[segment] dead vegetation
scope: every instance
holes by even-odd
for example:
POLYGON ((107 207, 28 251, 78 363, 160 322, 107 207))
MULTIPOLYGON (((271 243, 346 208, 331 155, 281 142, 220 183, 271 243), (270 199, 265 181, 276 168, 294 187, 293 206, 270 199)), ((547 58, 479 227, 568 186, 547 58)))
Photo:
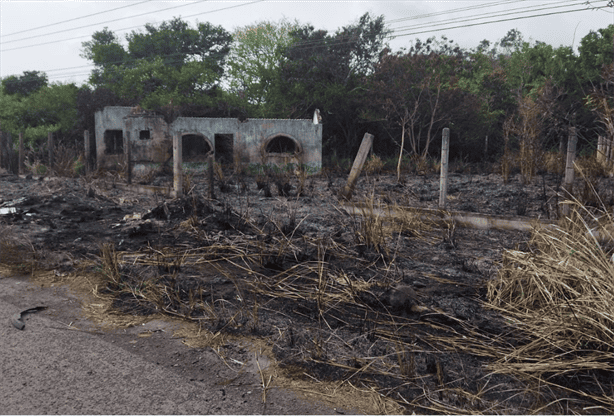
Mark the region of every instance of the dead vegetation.
MULTIPOLYGON (((183 320, 187 325, 179 334, 189 346, 210 347, 224 360, 224 346, 246 338, 260 341, 276 364, 261 370, 263 400, 270 386, 296 386, 299 391, 370 398, 378 413, 513 413, 612 412, 611 352, 613 339, 611 310, 613 266, 611 256, 611 215, 577 201, 572 216, 554 228, 536 229, 524 250, 507 250, 494 276, 480 273, 485 279, 462 282, 447 273, 429 273, 408 277, 409 249, 453 251, 460 244, 455 223, 429 222, 402 208, 402 197, 375 191, 379 165, 374 158, 369 190, 356 198, 361 215, 347 215, 337 206, 324 215, 339 222, 334 229, 308 234, 309 217, 299 214, 300 199, 309 198, 309 176, 296 172, 261 172, 259 179, 270 185, 277 199, 284 198, 283 205, 266 211, 253 209, 250 195, 236 185, 250 182, 240 170, 225 177, 228 189, 216 203, 196 192, 196 180, 184 181, 186 197, 159 204, 147 213, 152 226, 134 225, 134 235, 150 229, 155 234, 156 221, 165 222, 176 243, 158 238, 138 250, 119 249, 113 242, 101 243, 97 259, 82 263, 78 274, 90 284, 97 302, 87 304, 86 313, 109 325, 129 326, 162 315, 183 320), (458 309, 442 308, 418 281, 456 292, 481 310, 463 316, 458 309), (294 184, 288 197, 282 192, 285 184, 294 184), (245 196, 231 201, 226 195, 245 196), (467 318, 484 314, 481 320, 467 318)), ((43 265, 33 246, 3 225, 0 241, 0 263, 16 271, 32 273, 43 265)), ((103 199, 105 175, 90 178, 87 187, 103 199)), ((468 271, 481 269, 466 260, 461 267, 468 271)), ((590 172, 593 165, 579 164, 590 172)), ((257 191, 257 198, 270 198, 257 191)))

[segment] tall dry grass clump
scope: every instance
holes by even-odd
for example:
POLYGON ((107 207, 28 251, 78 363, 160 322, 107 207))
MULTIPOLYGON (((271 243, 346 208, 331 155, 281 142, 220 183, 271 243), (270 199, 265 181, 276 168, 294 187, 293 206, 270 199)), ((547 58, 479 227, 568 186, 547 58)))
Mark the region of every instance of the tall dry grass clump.
POLYGON ((385 163, 378 155, 372 154, 367 160, 364 165, 363 170, 366 174, 373 175, 380 175, 384 169, 385 163))
POLYGON ((543 165, 544 161, 543 134, 545 123, 553 114, 557 106, 557 98, 560 93, 548 79, 545 84, 537 90, 536 94, 528 94, 517 98, 518 106, 517 113, 508 116, 503 125, 505 145, 503 158, 501 163, 503 176, 506 183, 512 164, 512 151, 510 139, 514 137, 518 142, 518 157, 521 174, 525 183, 530 183, 536 174, 537 168, 543 165))
POLYGON ((30 241, 24 237, 19 235, 12 227, 0 224, 0 266, 7 268, 12 272, 21 274, 26 273, 32 273, 36 267, 36 250, 30 241))
MULTIPOLYGON (((576 201, 572 203, 572 214, 555 227, 535 229, 530 244, 531 251, 508 251, 504 254, 502 266, 497 277, 488 283, 488 306, 499 311, 518 332, 518 345, 510 351, 501 354, 501 358, 491 366, 494 371, 528 378, 541 383, 555 383, 560 388, 561 378, 598 371, 609 371, 613 368, 612 355, 614 348, 614 264, 611 258, 614 239, 614 221, 608 212, 593 213, 576 201)), ((574 388, 575 392, 592 398, 596 385, 589 389, 587 384, 586 392, 581 388, 574 388)), ((597 397, 599 401, 613 407, 614 401, 606 395, 597 397)))

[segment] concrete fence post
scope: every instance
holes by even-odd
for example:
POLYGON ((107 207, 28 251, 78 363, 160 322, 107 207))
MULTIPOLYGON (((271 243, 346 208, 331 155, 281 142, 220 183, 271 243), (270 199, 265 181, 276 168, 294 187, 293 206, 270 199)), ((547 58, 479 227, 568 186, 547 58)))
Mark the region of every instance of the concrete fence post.
POLYGON ((125 135, 125 139, 124 143, 125 149, 124 148, 126 163, 126 172, 127 184, 131 184, 132 180, 132 176, 131 153, 131 132, 126 130, 125 135))
POLYGON ((359 176, 373 142, 374 136, 368 133, 365 133, 360 147, 350 172, 347 183, 341 193, 342 197, 343 197, 349 200, 351 198, 358 176, 359 176))
POLYGON ((0 168, 1 170, 4 166, 3 164, 4 156, 4 137, 3 133, 1 129, 1 121, 0 123, 0 168))
POLYGON ((208 165, 209 187, 209 199, 211 200, 215 199, 214 186, 214 166, 215 160, 214 155, 215 154, 211 153, 208 158, 208 165))
MULTIPOLYGON (((572 126, 569 129, 569 134, 567 150, 566 170, 565 171, 564 187, 563 187, 567 194, 565 197, 571 198, 573 190, 574 174, 574 165, 577 139, 576 128, 572 126)), ((570 206, 567 204, 563 204, 563 214, 566 218, 570 213, 570 206)))
POLYGON ((449 138, 450 132, 449 128, 444 128, 442 134, 442 147, 441 152, 440 175, 440 189, 439 208, 443 210, 446 206, 447 200, 448 174, 448 166, 449 144, 449 138))
POLYGON ((48 144, 49 164, 49 170, 52 170, 54 165, 54 141, 53 134, 52 132, 48 132, 48 144))
POLYGON ((486 135, 485 138, 484 156, 485 159, 489 158, 488 157, 488 135, 486 135))
POLYGON ((0 169, 5 168, 5 157, 4 146, 5 136, 0 127, 0 169))
POLYGON ((89 131, 84 129, 84 140, 85 168, 85 173, 90 175, 91 171, 91 164, 90 143, 89 131))
POLYGON ((24 147, 23 134, 21 131, 19 134, 19 145, 18 166, 18 171, 19 175, 25 174, 24 173, 24 147))
POLYGON ((13 166, 12 161, 13 155, 12 157, 13 152, 12 145, 12 136, 11 132, 4 132, 4 143, 2 144, 4 148, 4 161, 6 170, 13 173, 17 173, 17 170, 13 166))
POLYGON ((182 163, 182 137, 180 133, 175 133, 173 137, 173 176, 174 180, 173 184, 174 194, 174 198, 179 197, 183 195, 183 186, 182 163))

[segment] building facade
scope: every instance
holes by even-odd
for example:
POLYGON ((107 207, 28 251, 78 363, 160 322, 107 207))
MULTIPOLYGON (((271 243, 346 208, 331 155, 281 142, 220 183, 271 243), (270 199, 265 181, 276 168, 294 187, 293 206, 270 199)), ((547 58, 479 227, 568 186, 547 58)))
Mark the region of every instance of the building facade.
POLYGON ((230 118, 213 118, 179 117, 168 124, 161 115, 130 107, 107 107, 95 114, 95 142, 97 167, 112 168, 124 162, 128 154, 135 170, 153 163, 164 163, 172 159, 172 142, 174 135, 179 134, 182 139, 182 152, 183 162, 205 162, 209 155, 213 154, 217 162, 224 164, 231 164, 235 162, 270 165, 300 164, 319 170, 322 164, 322 126, 317 110, 313 120, 295 119, 250 119, 243 121, 230 118))

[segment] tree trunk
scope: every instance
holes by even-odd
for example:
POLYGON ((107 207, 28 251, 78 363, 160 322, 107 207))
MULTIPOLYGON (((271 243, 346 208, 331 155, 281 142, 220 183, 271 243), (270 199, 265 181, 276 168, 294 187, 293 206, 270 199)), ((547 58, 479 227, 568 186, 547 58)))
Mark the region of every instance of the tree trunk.
POLYGON ((401 182, 400 181, 400 171, 404 147, 405 133, 405 123, 403 123, 402 130, 402 136, 401 145, 400 149, 398 162, 397 167, 397 183, 401 182))

